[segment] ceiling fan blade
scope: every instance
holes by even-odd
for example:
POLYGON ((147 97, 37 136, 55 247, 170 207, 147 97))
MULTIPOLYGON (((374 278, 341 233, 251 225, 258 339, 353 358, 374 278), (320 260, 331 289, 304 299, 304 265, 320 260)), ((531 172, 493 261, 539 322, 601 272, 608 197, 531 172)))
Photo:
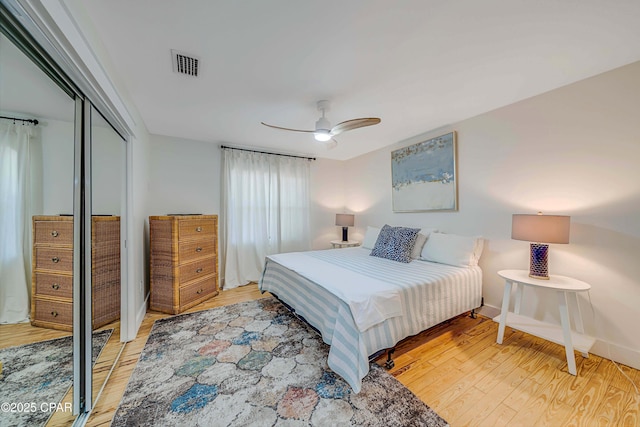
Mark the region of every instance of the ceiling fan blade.
POLYGON ((330 150, 336 147, 338 144, 337 140, 333 139, 332 139, 326 143, 326 149, 329 150, 330 150))
POLYGON ((343 132, 359 128, 368 126, 375 125, 381 122, 381 119, 377 118, 360 118, 356 119, 348 120, 335 125, 331 130, 331 135, 337 135, 343 132))
POLYGON ((260 123, 265 126, 281 130, 298 132, 311 133, 315 132, 315 130, 304 130, 296 129, 281 127, 273 125, 268 124, 263 122, 260 123))

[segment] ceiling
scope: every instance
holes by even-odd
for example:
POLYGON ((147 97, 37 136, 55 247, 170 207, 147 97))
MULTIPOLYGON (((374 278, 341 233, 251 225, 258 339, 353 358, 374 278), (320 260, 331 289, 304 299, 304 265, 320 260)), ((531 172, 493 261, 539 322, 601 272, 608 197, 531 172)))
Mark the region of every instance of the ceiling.
POLYGON ((640 1, 570 0, 515 1, 365 0, 338 1, 262 0, 225 1, 217 0, 94 0, 80 2, 111 60, 119 81, 127 90, 150 133, 210 142, 259 147, 284 152, 311 154, 325 158, 347 159, 636 61, 640 60, 640 1), (339 146, 329 151, 310 135, 280 131, 262 126, 260 122, 300 129, 312 129, 320 114, 316 109, 317 100, 329 99, 333 106, 326 116, 333 124, 358 117, 381 117, 381 124, 338 135, 339 146), (200 76, 196 78, 173 73, 170 53, 173 48, 200 58, 200 76))

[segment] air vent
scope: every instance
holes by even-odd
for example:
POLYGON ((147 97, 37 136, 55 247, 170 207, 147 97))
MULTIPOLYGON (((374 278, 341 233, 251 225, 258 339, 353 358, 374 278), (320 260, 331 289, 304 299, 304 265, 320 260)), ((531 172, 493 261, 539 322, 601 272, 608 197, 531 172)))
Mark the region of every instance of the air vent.
POLYGON ((173 66, 173 71, 177 73, 197 77, 199 70, 199 59, 193 55, 181 52, 175 50, 171 50, 173 66))

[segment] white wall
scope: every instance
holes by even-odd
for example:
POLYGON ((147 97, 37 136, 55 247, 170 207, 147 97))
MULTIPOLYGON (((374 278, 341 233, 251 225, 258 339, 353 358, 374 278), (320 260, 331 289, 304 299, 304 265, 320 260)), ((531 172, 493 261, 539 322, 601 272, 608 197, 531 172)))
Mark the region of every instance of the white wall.
MULTIPOLYGON (((74 124, 70 122, 44 118, 39 118, 40 124, 35 128, 36 134, 35 142, 41 149, 41 158, 34 158, 32 163, 35 168, 41 167, 42 207, 38 213, 46 215, 73 214, 74 141, 74 124)), ((121 148, 122 140, 111 128, 93 127, 94 142, 92 155, 94 168, 92 176, 93 186, 93 195, 92 206, 94 214, 120 215, 121 197, 123 172, 121 162, 121 148)))
POLYGON ((111 127, 93 125, 92 132, 92 213, 96 215, 121 215, 122 194, 124 190, 123 183, 125 176, 123 160, 125 142, 111 127))
MULTIPOLYGON (((74 172, 74 124, 70 122, 40 118, 40 123, 36 128, 38 133, 42 151, 42 214, 47 215, 73 214, 74 172)), ((73 112, 73 104, 69 105, 73 112)))
POLYGON ((220 181, 221 155, 219 145, 210 143, 156 135, 151 135, 150 139, 149 176, 149 202, 148 206, 150 215, 165 215, 173 213, 220 214, 220 181))
MULTIPOLYGON (((592 312, 587 295, 581 295, 581 306, 587 332, 598 339, 593 351, 640 369, 640 334, 637 330, 637 319, 640 315, 640 185, 640 120, 640 63, 636 63, 416 137, 347 161, 344 172, 347 207, 357 213, 358 226, 353 236, 361 238, 367 225, 380 226, 384 224, 436 227, 445 232, 484 236, 487 240, 480 264, 484 271, 484 290, 485 304, 500 308, 504 283, 496 274, 498 270, 512 268, 528 269, 528 243, 510 239, 511 215, 515 213, 571 214, 571 244, 550 246, 550 273, 571 276, 591 284, 592 312), (392 213, 390 151, 456 129, 458 138, 458 168, 459 208, 458 212, 392 213)), ((559 323, 555 295, 527 292, 525 313, 538 318, 559 323)))
MULTIPOLYGON (((331 247, 329 242, 342 237, 342 228, 335 225, 335 213, 348 213, 345 204, 344 162, 335 160, 318 158, 311 166, 311 198, 310 215, 312 240, 311 245, 312 249, 327 249, 331 247)), ((358 225, 358 217, 354 223, 358 225)))

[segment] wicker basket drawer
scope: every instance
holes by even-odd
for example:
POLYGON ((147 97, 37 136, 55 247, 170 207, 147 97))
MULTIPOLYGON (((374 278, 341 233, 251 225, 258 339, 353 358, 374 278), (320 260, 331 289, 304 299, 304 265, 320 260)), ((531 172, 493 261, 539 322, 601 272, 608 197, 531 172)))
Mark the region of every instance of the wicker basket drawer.
POLYGON ((209 238, 205 240, 200 239, 180 244, 178 250, 180 263, 186 263, 201 258, 214 256, 216 254, 215 247, 216 239, 209 238))
POLYGON ((35 268, 39 270, 50 270, 64 272, 73 272, 73 249, 69 248, 60 248, 36 247, 35 252, 36 252, 35 261, 35 268))
POLYGON ((190 281, 199 279, 212 274, 216 273, 216 260, 214 256, 206 258, 190 263, 181 265, 179 268, 179 277, 180 283, 185 284, 190 281))
POLYGON ((216 289, 216 276, 210 276, 201 280, 190 284, 179 289, 180 297, 180 306, 182 307, 189 304, 191 302, 205 297, 214 293, 216 289))
POLYGON ((46 295, 58 298, 73 298, 73 276, 69 275, 63 275, 40 273, 35 273, 36 287, 36 295, 46 295))
POLYGON ((52 301, 38 298, 35 298, 35 320, 45 322, 57 323, 64 325, 72 325, 73 321, 73 304, 69 302, 52 301))
POLYGON ((216 236, 216 230, 217 228, 215 219, 192 219, 188 220, 180 221, 179 226, 179 239, 209 238, 209 240, 212 236, 216 236))
POLYGON ((177 215, 149 216, 150 246, 150 309, 172 314, 177 314, 217 295, 218 250, 217 215, 177 215))
POLYGON ((35 241, 39 244, 50 244, 72 246, 73 244, 73 221, 40 221, 36 220, 34 225, 35 231, 34 235, 35 241))

